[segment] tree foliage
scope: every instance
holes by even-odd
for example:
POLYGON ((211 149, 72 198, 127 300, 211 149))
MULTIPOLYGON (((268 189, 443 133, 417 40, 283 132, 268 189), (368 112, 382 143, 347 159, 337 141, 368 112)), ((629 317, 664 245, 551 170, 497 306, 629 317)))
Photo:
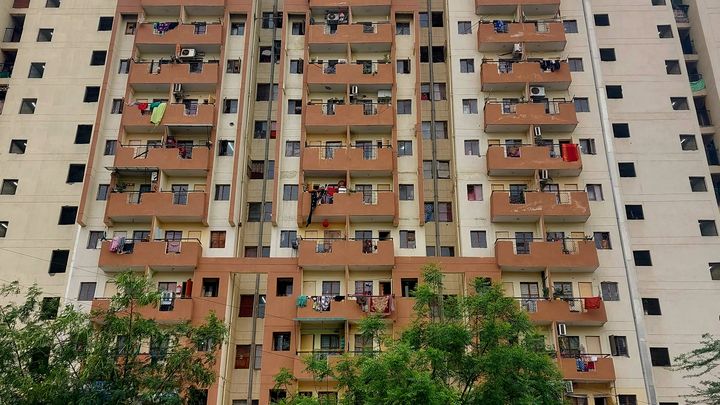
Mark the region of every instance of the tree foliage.
MULTIPOLYGON (((415 319, 398 339, 384 338, 384 351, 343 357, 333 369, 323 371, 322 375, 314 374, 318 366, 309 361, 307 370, 320 379, 330 376, 337 380, 341 393, 341 404, 380 404, 395 405, 404 404, 453 405, 476 404, 551 405, 563 403, 564 384, 556 364, 546 349, 542 338, 527 316, 512 298, 505 297, 500 286, 488 286, 480 278, 474 281, 475 292, 467 297, 443 296, 443 277, 440 267, 430 264, 423 268, 423 282, 415 293, 415 319)), ((379 318, 369 317, 360 322, 359 329, 366 336, 380 337, 385 326, 379 318)), ((279 388, 292 386, 294 380, 289 371, 284 370, 276 381, 279 388)), ((290 395, 285 403, 294 405, 313 403, 311 399, 290 395)))
POLYGON ((172 325, 162 325, 151 319, 144 319, 139 312, 140 308, 159 305, 160 294, 144 276, 124 272, 116 278, 118 293, 110 299, 107 310, 88 315, 69 305, 61 309, 57 315, 48 311, 41 301, 42 292, 34 286, 27 289, 22 297, 22 290, 16 282, 0 287, 0 298, 12 302, 0 308, 0 403, 27 404, 96 404, 117 403, 180 404, 190 391, 207 387, 215 381, 216 352, 226 333, 226 327, 214 314, 210 314, 202 325, 194 326, 187 323, 172 325))
POLYGON ((720 364, 720 340, 709 334, 704 334, 700 343, 700 347, 679 356, 675 360, 675 366, 676 370, 685 371, 687 378, 699 378, 699 384, 692 386, 694 393, 685 397, 688 399, 688 404, 697 404, 720 405, 720 381, 714 371, 720 364))

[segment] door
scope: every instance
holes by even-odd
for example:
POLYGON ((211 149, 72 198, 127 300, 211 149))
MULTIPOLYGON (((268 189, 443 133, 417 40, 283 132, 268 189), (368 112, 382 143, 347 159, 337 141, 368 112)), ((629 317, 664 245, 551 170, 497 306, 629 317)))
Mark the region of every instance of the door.
POLYGON ((380 281, 379 284, 380 290, 380 294, 384 296, 388 296, 392 294, 391 283, 390 281, 380 281))
POLYGON ((580 354, 580 341, 578 336, 558 336, 558 343, 561 355, 564 357, 574 357, 580 354))
POLYGON ((355 290, 354 294, 356 295, 367 296, 372 296, 373 294, 373 282, 371 281, 355 281, 355 290))
POLYGON ((527 188, 527 185, 521 184, 511 184, 509 187, 509 196, 511 204, 525 204, 525 192, 527 188))
POLYGON ((563 298, 573 298, 573 290, 571 282, 553 282, 553 296, 560 296, 563 298))
POLYGON ((593 290, 592 283, 590 282, 580 282, 578 283, 579 291, 579 297, 584 298, 589 297, 593 297, 593 290))
POLYGON ((149 241, 150 231, 134 231, 132 240, 138 242, 143 241, 149 241))
POLYGON ((168 230, 170 231, 165 231, 165 239, 169 241, 177 241, 182 239, 182 231, 178 231, 168 230))
POLYGON ((361 141, 356 141, 355 143, 355 147, 358 148, 362 149, 363 153, 363 159, 366 160, 370 160, 374 159, 373 152, 373 146, 372 141, 369 141, 363 140, 361 141))
POLYGON ((586 336, 586 349, 587 353, 592 354, 598 354, 602 353, 601 347, 600 338, 599 336, 586 336))
POLYGON ((521 305, 526 311, 531 312, 537 312, 537 299, 540 297, 539 292, 539 286, 537 282, 520 282, 520 291, 522 299, 521 301, 521 305))
POLYGON ((373 194, 372 185, 366 184, 358 184, 355 186, 356 192, 362 193, 363 199, 363 203, 368 205, 373 204, 373 194))
POLYGON ((186 205, 188 201, 188 184, 174 184, 170 187, 173 194, 173 204, 182 205, 186 205))
POLYGON ((303 295, 308 296, 315 296, 316 294, 316 281, 304 281, 303 284, 303 295))
POLYGON ((560 188, 558 184, 544 184, 542 187, 542 192, 554 194, 556 199, 556 204, 560 204, 560 188))
POLYGON ((179 141, 177 142, 179 153, 180 158, 185 159, 191 159, 192 157, 193 145, 193 141, 179 141))
POLYGON ((303 334, 301 335, 300 344, 300 351, 304 353, 309 353, 313 352, 314 348, 314 335, 310 334, 303 334))
POLYGON ((339 141, 329 141, 325 143, 325 157, 323 158, 330 160, 334 159, 335 151, 341 147, 342 147, 342 143, 339 141))
POLYGON ((373 246, 372 231, 366 230, 355 230, 355 241, 362 241, 362 249, 363 253, 373 253, 373 246))
POLYGON ((324 230, 324 238, 322 241, 323 251, 327 253, 332 252, 332 245, 335 240, 341 239, 341 231, 335 230, 324 230))
POLYGON ((530 246, 533 239, 533 232, 516 232, 515 235, 516 250, 516 254, 530 254, 530 246))
POLYGON ((504 294, 507 297, 514 297, 514 284, 511 282, 504 282, 502 283, 504 294))

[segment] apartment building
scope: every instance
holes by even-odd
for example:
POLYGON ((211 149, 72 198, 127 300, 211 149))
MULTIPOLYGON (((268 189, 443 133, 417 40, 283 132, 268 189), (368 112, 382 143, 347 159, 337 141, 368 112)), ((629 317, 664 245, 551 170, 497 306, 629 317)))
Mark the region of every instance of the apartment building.
POLYGON ((300 393, 332 399, 338 395, 335 381, 316 382, 304 370, 302 357, 311 353, 325 358, 378 346, 358 335, 357 322, 371 312, 384 313, 388 333, 397 335, 412 318, 413 293, 424 263, 437 262, 443 267, 447 295, 465 295, 477 276, 500 284, 529 314, 553 349, 566 383, 566 396, 576 404, 682 404, 692 382, 669 368, 674 357, 696 346, 702 333, 718 333, 716 304, 720 281, 717 190, 720 186, 712 117, 718 116, 718 47, 710 29, 717 6, 703 0, 678 4, 663 0, 345 0, 116 0, 18 0, 0 6, 5 27, 0 74, 0 140, 8 151, 0 161, 0 254, 3 278, 42 285, 50 301, 62 297, 86 310, 107 306, 117 272, 130 270, 146 274, 164 293, 160 307, 144 309, 146 315, 164 323, 199 322, 213 310, 231 330, 220 357, 217 385, 199 395, 207 404, 267 404, 284 393, 273 390, 273 376, 283 367, 294 371, 300 393))

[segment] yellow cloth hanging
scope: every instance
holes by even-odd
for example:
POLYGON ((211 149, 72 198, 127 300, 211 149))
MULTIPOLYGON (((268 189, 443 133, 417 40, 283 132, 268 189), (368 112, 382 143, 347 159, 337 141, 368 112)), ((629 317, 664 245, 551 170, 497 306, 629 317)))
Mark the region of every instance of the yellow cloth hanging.
POLYGON ((158 106, 152 110, 151 119, 150 121, 156 126, 159 125, 162 120, 163 117, 167 107, 167 102, 163 102, 158 106))

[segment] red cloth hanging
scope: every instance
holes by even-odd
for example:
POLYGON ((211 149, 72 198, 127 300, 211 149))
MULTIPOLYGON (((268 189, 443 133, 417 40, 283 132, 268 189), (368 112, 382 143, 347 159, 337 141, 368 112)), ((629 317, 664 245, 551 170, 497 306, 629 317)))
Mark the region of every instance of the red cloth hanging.
POLYGON ((584 298, 584 302, 586 310, 587 309, 599 309, 601 305, 601 298, 599 297, 587 297, 589 298, 584 298))
POLYGON ((138 103, 137 106, 140 111, 143 112, 148 109, 149 104, 147 103, 138 103))
POLYGON ((578 148, 576 144, 561 144, 561 150, 562 156, 564 161, 570 162, 574 162, 579 160, 579 153, 578 148))

